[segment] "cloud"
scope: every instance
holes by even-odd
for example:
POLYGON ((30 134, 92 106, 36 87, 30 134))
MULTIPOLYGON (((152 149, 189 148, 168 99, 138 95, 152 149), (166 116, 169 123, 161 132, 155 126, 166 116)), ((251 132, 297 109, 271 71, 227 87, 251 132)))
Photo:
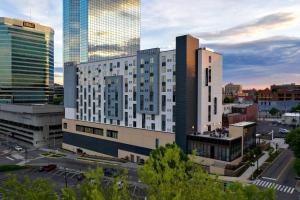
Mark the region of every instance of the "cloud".
POLYGON ((240 25, 230 28, 215 32, 209 32, 197 33, 196 35, 206 40, 214 40, 219 39, 234 38, 244 36, 250 36, 255 35, 275 29, 284 28, 291 25, 297 18, 297 15, 291 12, 280 12, 264 16, 252 22, 240 25))
POLYGON ((224 58, 224 71, 223 76, 224 82, 235 82, 240 83, 249 87, 254 85, 265 85, 287 83, 295 82, 300 84, 300 37, 284 37, 272 37, 264 39, 234 44, 209 44, 213 49, 223 54, 224 58))

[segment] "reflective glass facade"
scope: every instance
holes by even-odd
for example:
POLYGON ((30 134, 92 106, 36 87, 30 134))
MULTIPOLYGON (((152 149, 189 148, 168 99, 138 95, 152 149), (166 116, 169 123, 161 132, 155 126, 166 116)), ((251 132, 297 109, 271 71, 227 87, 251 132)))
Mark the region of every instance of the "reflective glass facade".
POLYGON ((53 42, 54 32, 51 28, 34 23, 18 20, 6 18, 0 18, 0 103, 44 103, 51 102, 53 98, 54 84, 54 60, 53 56, 54 46, 53 42))
POLYGON ((135 55, 140 48, 140 0, 80 0, 80 12, 81 44, 80 42, 81 50, 81 62, 91 62, 132 55, 135 55))
POLYGON ((64 46, 64 66, 68 65, 77 64, 80 62, 80 18, 79 14, 80 4, 80 0, 64 0, 63 3, 63 19, 64 23, 63 24, 64 46))
POLYGON ((135 55, 140 48, 140 0, 64 0, 64 61, 65 65, 69 63, 78 63, 91 62, 126 56, 135 55))

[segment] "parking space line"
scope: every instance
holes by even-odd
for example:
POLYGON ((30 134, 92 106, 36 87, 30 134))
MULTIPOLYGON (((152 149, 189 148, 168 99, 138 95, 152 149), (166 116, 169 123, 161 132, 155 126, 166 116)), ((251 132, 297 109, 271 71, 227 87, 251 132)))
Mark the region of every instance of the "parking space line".
POLYGON ((14 161, 14 159, 10 157, 6 156, 6 158, 12 161, 14 161))

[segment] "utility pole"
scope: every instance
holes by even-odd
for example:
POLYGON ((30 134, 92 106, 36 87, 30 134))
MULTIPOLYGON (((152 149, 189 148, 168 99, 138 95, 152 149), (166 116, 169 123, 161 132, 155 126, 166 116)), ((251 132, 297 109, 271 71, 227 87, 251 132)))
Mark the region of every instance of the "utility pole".
POLYGON ((66 167, 65 169, 65 177, 64 175, 65 181, 65 186, 67 189, 68 185, 67 180, 67 176, 66 167))

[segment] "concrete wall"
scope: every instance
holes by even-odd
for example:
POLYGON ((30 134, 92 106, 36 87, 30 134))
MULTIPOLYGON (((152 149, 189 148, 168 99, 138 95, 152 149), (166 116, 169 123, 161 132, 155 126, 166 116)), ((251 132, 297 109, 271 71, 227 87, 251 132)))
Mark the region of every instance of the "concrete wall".
POLYGON ((68 140, 67 143, 64 137, 64 143, 73 146, 78 146, 78 148, 91 150, 101 154, 122 158, 131 152, 131 153, 142 156, 148 156, 151 150, 156 149, 156 140, 160 141, 159 142, 159 146, 164 146, 167 144, 171 144, 175 142, 175 134, 148 130, 142 129, 130 128, 112 125, 103 124, 80 121, 64 119, 63 122, 67 124, 67 128, 63 129, 66 134, 66 140, 68 136, 68 140), (104 136, 87 133, 80 132, 76 131, 76 125, 78 125, 96 128, 101 128, 104 132, 104 136), (107 137, 106 134, 107 130, 112 130, 118 132, 118 137, 116 138, 107 137), (101 150, 101 144, 107 145, 107 148, 101 150), (83 142, 78 141, 77 145, 75 140, 80 139, 80 135, 83 142), (72 142, 72 137, 75 138, 72 142), (81 144, 86 146, 80 146, 81 144))

